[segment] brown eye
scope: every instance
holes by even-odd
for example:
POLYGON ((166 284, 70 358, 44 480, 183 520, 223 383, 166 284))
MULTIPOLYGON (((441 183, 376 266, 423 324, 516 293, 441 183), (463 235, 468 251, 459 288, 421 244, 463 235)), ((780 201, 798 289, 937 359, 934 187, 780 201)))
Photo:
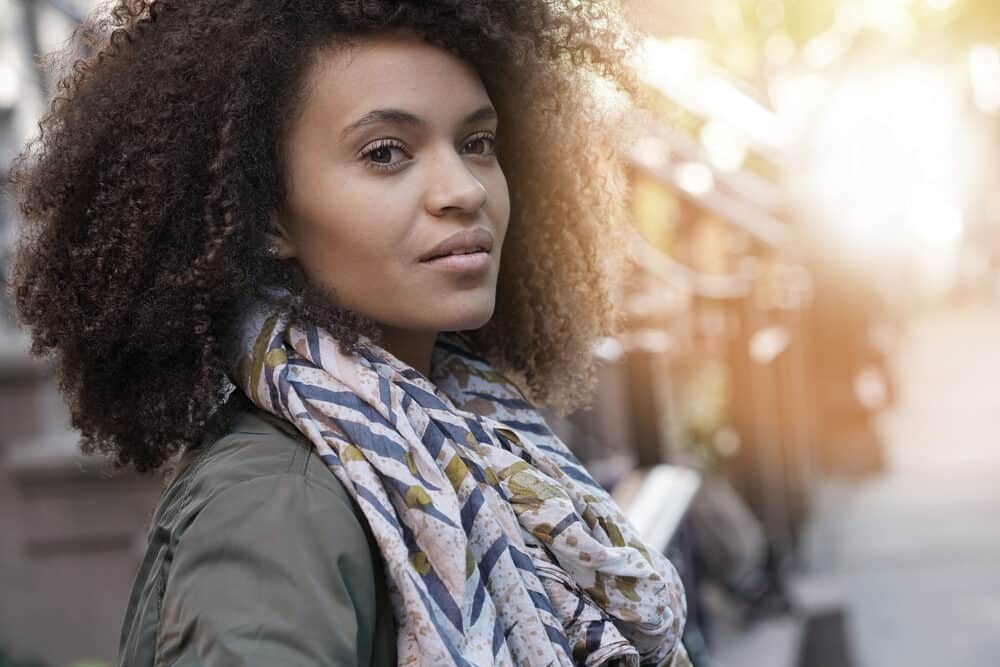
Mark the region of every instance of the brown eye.
POLYGON ((367 165, 377 171, 391 171, 397 169, 405 160, 392 162, 393 150, 398 151, 408 157, 410 157, 402 144, 394 140, 381 140, 364 149, 360 154, 360 158, 364 160, 367 165))
POLYGON ((387 163, 391 162, 392 152, 389 147, 380 147, 375 149, 368 154, 370 159, 371 159, 378 163, 387 163))
POLYGON ((495 140, 492 134, 488 133, 475 136, 465 143, 466 148, 470 147, 474 147, 472 152, 478 155, 484 156, 490 156, 495 154, 495 140))

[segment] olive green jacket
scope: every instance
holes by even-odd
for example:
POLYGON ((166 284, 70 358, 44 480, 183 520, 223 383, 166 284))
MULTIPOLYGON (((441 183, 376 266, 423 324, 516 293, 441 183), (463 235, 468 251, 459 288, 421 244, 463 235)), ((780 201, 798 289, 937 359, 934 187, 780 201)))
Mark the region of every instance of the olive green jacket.
POLYGON ((120 664, 124 667, 183 667, 363 665, 396 665, 396 632, 387 596, 381 554, 358 505, 292 426, 262 411, 242 412, 230 433, 184 452, 174 477, 162 494, 148 532, 148 548, 136 578, 124 621, 120 643, 120 664))

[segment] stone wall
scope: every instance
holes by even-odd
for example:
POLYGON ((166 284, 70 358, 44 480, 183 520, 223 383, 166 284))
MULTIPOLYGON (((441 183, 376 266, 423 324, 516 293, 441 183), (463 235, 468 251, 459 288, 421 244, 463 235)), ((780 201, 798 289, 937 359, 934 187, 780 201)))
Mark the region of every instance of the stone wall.
POLYGON ((27 359, 22 340, 0 332, 0 647, 16 657, 37 659, 56 666, 87 658, 116 663, 118 635, 129 591, 144 548, 146 524, 159 495, 159 479, 114 470, 102 459, 79 454, 77 435, 66 427, 66 412, 47 365, 27 359))

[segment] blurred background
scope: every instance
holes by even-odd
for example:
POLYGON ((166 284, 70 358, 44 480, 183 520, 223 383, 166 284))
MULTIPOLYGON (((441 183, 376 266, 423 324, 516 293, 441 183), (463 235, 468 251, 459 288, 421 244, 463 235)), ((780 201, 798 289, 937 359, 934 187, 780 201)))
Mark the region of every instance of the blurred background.
MULTIPOLYGON (((621 149, 630 166, 634 230, 624 332, 595 346, 601 370, 596 407, 552 422, 651 542, 671 555, 687 582, 690 617, 685 641, 697 667, 994 667, 1000 663, 1000 538, 994 518, 1000 509, 1000 271, 1000 3, 965 0, 631 0, 628 11, 648 36, 634 63, 656 102, 641 138, 621 149)), ((27 356, 25 334, 15 329, 8 302, 0 301, 0 666, 113 664, 128 591, 145 544, 145 524, 159 493, 160 480, 113 471, 101 461, 80 457, 49 368, 27 356)), ((59 47, 92 4, 84 0, 0 0, 0 163, 6 164, 30 137, 54 87, 32 56, 59 47)), ((19 217, 11 200, 0 199, 0 274, 2 278, 19 217)))

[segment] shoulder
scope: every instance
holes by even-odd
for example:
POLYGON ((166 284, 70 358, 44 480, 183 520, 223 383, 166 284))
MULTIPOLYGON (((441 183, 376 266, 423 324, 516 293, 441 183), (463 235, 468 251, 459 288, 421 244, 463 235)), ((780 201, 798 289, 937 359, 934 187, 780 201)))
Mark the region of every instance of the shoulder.
POLYGON ((186 453, 184 464, 179 476, 189 470, 187 491, 194 497, 210 496, 218 491, 234 485, 276 475, 286 475, 303 483, 308 482, 327 487, 341 497, 348 499, 348 493, 314 452, 310 442, 285 421, 258 410, 239 412, 230 430, 216 439, 186 453))
POLYGON ((235 497, 249 503, 277 485, 290 491, 324 498, 331 507, 363 521, 361 511, 341 483, 315 454, 312 445, 287 422, 259 410, 248 410, 237 414, 229 431, 216 436, 185 452, 179 462, 177 471, 165 490, 157 510, 156 523, 168 524, 176 540, 178 531, 182 531, 213 502, 233 503, 235 497))
POLYGON ((214 539, 216 528, 228 535, 272 531, 293 540, 304 540, 310 537, 295 535, 296 531, 324 536, 327 548, 336 548, 339 553, 350 553, 358 563, 370 561, 370 555, 377 547, 362 511, 340 481, 315 453, 312 444, 289 423, 259 410, 239 412, 229 432, 189 452, 185 464, 172 484, 174 500, 178 506, 169 522, 174 544, 184 543, 187 532, 194 530, 205 539, 214 539))
MULTIPOLYGON (((163 496, 154 521, 147 557, 159 586, 146 586, 139 580, 135 591, 159 589, 159 607, 146 624, 140 619, 126 621, 125 633, 139 637, 142 625, 156 626, 155 654, 168 664, 215 665, 220 655, 256 655, 251 664, 339 664, 343 661, 367 664, 379 639, 390 635, 377 621, 386 604, 378 547, 361 512, 342 484, 313 452, 311 443, 278 419, 257 411, 239 414, 230 431, 186 452, 163 496), (262 641, 261 628, 275 635, 274 641, 262 641), (330 627, 337 628, 344 636, 330 637, 330 627)), ((134 612, 148 607, 138 599, 134 612)), ((123 636, 127 648, 133 641, 123 636)))

